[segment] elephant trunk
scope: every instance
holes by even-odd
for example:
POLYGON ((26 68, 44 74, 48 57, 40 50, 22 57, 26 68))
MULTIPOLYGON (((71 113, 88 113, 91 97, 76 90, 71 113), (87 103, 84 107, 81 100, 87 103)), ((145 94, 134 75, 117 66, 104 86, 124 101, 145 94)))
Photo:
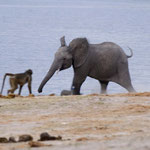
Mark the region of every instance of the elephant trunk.
POLYGON ((38 89, 38 92, 41 93, 44 86, 47 82, 53 75, 56 71, 57 70, 59 69, 59 65, 56 64, 58 63, 53 62, 53 63, 50 68, 44 79, 42 81, 38 89))

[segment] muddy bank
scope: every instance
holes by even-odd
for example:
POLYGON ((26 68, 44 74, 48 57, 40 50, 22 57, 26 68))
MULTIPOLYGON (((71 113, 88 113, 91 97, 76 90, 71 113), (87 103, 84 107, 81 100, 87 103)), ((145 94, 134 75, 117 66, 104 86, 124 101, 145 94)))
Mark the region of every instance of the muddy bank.
MULTIPOLYGON (((94 94, 82 96, 44 96, 16 97, 12 98, 0 97, 0 137, 4 137, 8 138, 12 136, 17 140, 21 134, 30 134, 33 138, 33 142, 39 140, 39 135, 43 132, 47 132, 53 136, 61 136, 63 140, 55 141, 45 141, 40 143, 38 149, 44 150, 53 149, 66 149, 70 150, 81 149, 93 149, 99 150, 99 148, 104 149, 121 150, 119 149, 145 150, 150 149, 150 143, 149 145, 150 135, 150 93, 146 92, 147 93, 125 94, 103 95, 94 94)), ((27 150, 30 146, 36 143, 21 142, 19 143, 0 144, 0 150, 8 150, 13 149, 18 150, 22 149, 27 150)))

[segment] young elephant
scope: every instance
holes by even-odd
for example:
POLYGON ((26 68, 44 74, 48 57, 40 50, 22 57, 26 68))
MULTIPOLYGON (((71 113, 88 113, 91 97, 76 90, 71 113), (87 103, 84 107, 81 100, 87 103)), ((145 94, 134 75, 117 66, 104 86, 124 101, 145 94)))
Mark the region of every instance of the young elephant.
POLYGON ((67 46, 65 41, 65 37, 60 38, 61 46, 55 54, 55 58, 47 74, 40 85, 38 92, 42 92, 42 90, 44 86, 51 77, 52 77, 56 70, 63 70, 69 68, 72 64, 73 66, 74 72, 74 76, 71 89, 71 93, 75 95, 81 94, 80 93, 80 88, 82 84, 85 80, 87 76, 97 79, 100 82, 101 86, 101 93, 106 93, 107 86, 110 81, 117 83, 126 89, 130 92, 135 92, 135 91, 131 83, 128 66, 128 57, 132 57, 132 53, 131 56, 127 56, 124 52, 121 47, 114 43, 110 42, 106 42, 99 44, 89 44, 89 43, 86 38, 78 38, 74 39, 70 42, 69 46, 67 46))

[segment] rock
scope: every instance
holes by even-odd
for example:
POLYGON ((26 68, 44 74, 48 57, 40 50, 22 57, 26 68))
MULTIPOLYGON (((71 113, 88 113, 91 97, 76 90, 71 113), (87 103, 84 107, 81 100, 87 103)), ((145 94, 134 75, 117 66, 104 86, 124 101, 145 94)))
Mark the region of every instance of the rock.
POLYGON ((9 137, 9 142, 12 143, 16 143, 16 141, 14 137, 9 137))
POLYGON ((53 140, 61 140, 63 138, 61 136, 55 137, 56 136, 51 136, 46 132, 42 133, 40 135, 40 140, 38 141, 42 141, 53 140))
POLYGON ((32 141, 33 139, 34 138, 30 135, 27 134, 19 136, 19 141, 17 142, 23 142, 32 141))
POLYGON ((4 137, 0 137, 0 143, 8 143, 8 139, 4 137))
POLYGON ((16 95, 14 94, 8 94, 7 98, 15 98, 16 95))
POLYGON ((36 97, 32 94, 30 94, 26 97, 36 97))
POLYGON ((28 143, 30 147, 40 147, 49 146, 53 146, 50 144, 44 144, 40 142, 32 141, 31 141, 28 143))
POLYGON ((85 137, 80 137, 82 138, 79 138, 75 141, 88 141, 89 139, 85 137))
POLYGON ((45 133, 41 133, 40 136, 40 141, 44 141, 49 140, 50 136, 47 132, 43 132, 45 133))
POLYGON ((57 96, 55 95, 57 94, 53 93, 48 96, 57 96))
POLYGON ((61 96, 63 96, 72 95, 71 91, 67 90, 62 90, 61 92, 61 96))

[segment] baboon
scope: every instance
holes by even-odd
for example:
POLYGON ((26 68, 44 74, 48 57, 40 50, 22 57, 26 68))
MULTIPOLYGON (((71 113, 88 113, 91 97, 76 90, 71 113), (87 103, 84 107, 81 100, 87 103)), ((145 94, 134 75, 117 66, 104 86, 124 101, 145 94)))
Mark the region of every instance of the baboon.
POLYGON ((19 84, 20 88, 19 86, 19 91, 18 95, 22 94, 21 93, 22 88, 24 85, 24 84, 28 83, 28 85, 29 93, 32 94, 31 86, 32 78, 32 73, 33 73, 31 69, 28 70, 23 73, 14 74, 10 73, 7 73, 4 75, 3 82, 1 90, 1 93, 0 94, 2 94, 3 90, 6 77, 6 76, 10 76, 9 80, 11 88, 11 90, 10 88, 7 92, 7 94, 11 93, 15 93, 14 92, 18 87, 19 84))

